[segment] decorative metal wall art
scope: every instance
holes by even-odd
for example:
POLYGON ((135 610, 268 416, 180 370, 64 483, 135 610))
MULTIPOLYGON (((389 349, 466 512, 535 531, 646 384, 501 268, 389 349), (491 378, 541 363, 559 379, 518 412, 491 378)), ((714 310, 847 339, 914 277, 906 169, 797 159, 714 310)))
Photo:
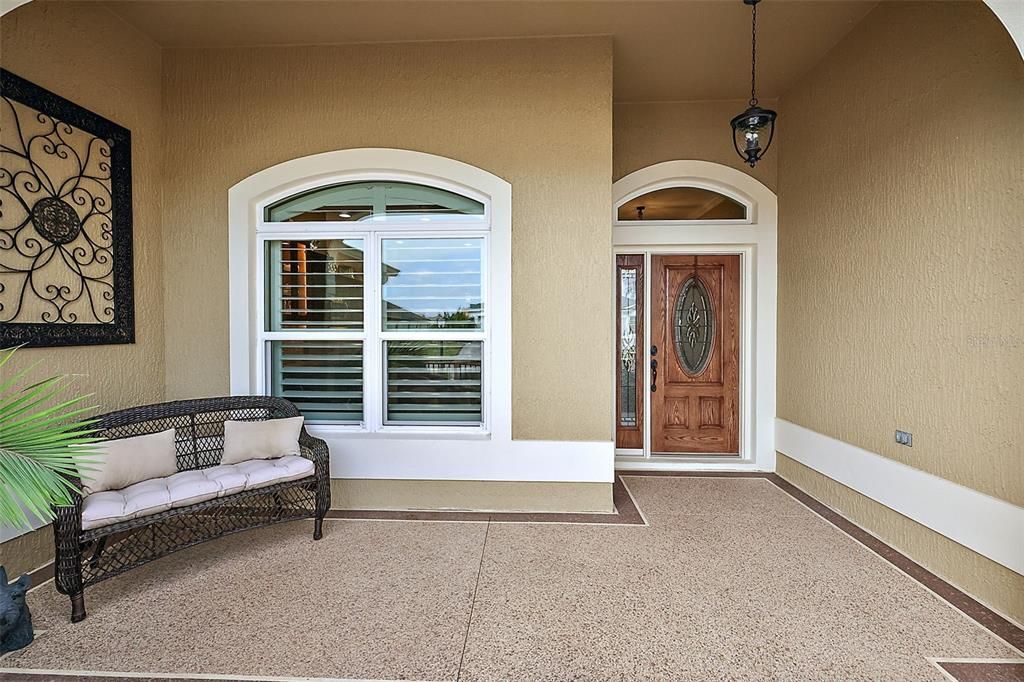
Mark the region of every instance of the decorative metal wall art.
POLYGON ((131 172, 131 139, 129 130, 0 68, 0 346, 51 346, 134 343, 131 172))

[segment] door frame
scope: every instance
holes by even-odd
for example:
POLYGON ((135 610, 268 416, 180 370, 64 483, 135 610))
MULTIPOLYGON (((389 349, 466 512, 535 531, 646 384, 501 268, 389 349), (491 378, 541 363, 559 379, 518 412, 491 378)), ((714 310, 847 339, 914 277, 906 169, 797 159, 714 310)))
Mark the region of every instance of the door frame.
MULTIPOLYGON (((613 274, 617 254, 644 254, 645 338, 649 339, 651 330, 650 290, 653 274, 650 270, 651 255, 739 254, 741 259, 740 286, 740 456, 666 455, 650 456, 650 391, 645 391, 644 449, 640 452, 616 450, 616 468, 626 470, 775 470, 777 279, 777 199, 775 193, 746 173, 723 165, 701 160, 666 161, 631 173, 613 184, 612 220, 613 246, 610 262, 613 274), (733 198, 747 208, 748 219, 740 221, 618 221, 617 210, 620 205, 647 192, 671 186, 691 186, 712 190, 733 198)), ((644 384, 650 385, 649 347, 641 358, 644 384)), ((618 362, 614 355, 610 360, 613 395, 617 388, 618 362)), ((615 330, 617 279, 612 290, 612 329, 615 330)), ((614 399, 610 421, 614 429, 617 417, 614 399)))

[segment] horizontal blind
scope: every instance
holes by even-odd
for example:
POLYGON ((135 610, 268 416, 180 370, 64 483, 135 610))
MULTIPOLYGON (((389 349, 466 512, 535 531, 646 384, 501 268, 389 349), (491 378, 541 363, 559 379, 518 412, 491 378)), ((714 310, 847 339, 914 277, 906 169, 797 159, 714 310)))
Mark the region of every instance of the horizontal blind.
POLYGON ((268 258, 270 286, 268 319, 271 331, 296 330, 362 330, 364 315, 364 270, 363 241, 358 239, 270 241, 268 258))
POLYGON ((482 329, 484 316, 482 297, 482 258, 483 240, 479 238, 411 238, 382 240, 382 308, 383 326, 386 331, 421 330, 471 331, 482 329))
POLYGON ((285 398, 293 402, 308 420, 318 422, 357 423, 363 420, 363 341, 284 340, 271 342, 272 395, 285 398))
POLYGON ((387 364, 386 423, 410 423, 479 424, 482 420, 482 386, 481 363, 482 343, 478 341, 437 340, 433 341, 390 341, 385 343, 387 364))

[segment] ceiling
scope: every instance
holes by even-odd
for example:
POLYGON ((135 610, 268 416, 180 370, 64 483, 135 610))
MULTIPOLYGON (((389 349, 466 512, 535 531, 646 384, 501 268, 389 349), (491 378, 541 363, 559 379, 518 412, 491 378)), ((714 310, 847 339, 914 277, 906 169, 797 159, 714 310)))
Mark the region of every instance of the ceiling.
MULTIPOLYGON (((309 45, 581 35, 612 35, 614 43, 614 96, 616 101, 678 101, 744 99, 749 96, 750 10, 739 0, 472 0, 162 0, 115 0, 106 3, 114 12, 166 47, 211 47, 277 45, 309 45)), ((878 0, 767 0, 758 6, 758 95, 765 99, 780 96, 876 5, 878 0)))

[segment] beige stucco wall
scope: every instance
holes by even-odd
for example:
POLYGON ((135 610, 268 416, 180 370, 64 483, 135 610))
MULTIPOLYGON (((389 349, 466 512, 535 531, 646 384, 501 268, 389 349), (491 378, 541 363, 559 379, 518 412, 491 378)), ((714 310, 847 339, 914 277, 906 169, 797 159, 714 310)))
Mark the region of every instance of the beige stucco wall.
POLYGON ((1012 148, 1024 109, 1024 63, 1006 31, 982 3, 882 3, 782 100, 787 122, 780 130, 779 315, 778 416, 1018 505, 1024 504, 1024 271, 1024 190, 1024 157, 1012 148), (898 428, 913 432, 913 448, 896 445, 892 431, 898 428))
MULTIPOLYGON (((780 101, 786 115, 779 145, 779 294, 778 415, 782 418, 1007 501, 1024 505, 1024 282, 1022 224, 1024 213, 1024 158, 1011 149, 1024 107, 1024 63, 1004 29, 982 3, 892 3, 882 3, 780 101), (896 445, 893 432, 898 428, 913 432, 913 448, 896 445)), ((782 456, 778 472, 945 577, 1019 620, 1024 618, 1021 576, 782 456)))
POLYGON ((376 146, 409 149, 455 158, 504 177, 513 187, 513 434, 516 439, 610 440, 611 380, 605 369, 611 353, 609 181, 611 174, 611 42, 609 37, 287 48, 167 50, 164 55, 166 276, 167 392, 171 398, 228 392, 227 188, 255 172, 288 159, 336 149, 376 146))
MULTIPOLYGON (((631 172, 660 162, 674 160, 702 160, 726 165, 748 173, 773 190, 777 188, 779 148, 778 139, 774 140, 768 154, 754 169, 743 163, 732 146, 730 122, 733 117, 748 107, 746 100, 719 100, 686 102, 619 102, 614 105, 614 136, 613 179, 617 180, 631 172)), ((762 106, 777 108, 778 102, 770 99, 761 102, 762 106)), ((785 112, 780 112, 780 127, 785 119, 785 112)))
POLYGON ((0 66, 130 129, 132 138, 136 343, 132 345, 88 346, 21 350, 20 363, 39 362, 38 376, 57 374, 80 374, 73 388, 80 393, 95 393, 92 402, 102 411, 162 400, 164 393, 164 368, 161 223, 160 219, 161 49, 98 3, 52 3, 33 2, 5 14, 0 21, 0 66))
POLYGON ((509 512, 546 512, 613 513, 612 483, 529 481, 408 480, 396 479, 332 479, 332 509, 379 510, 459 510, 509 512))

